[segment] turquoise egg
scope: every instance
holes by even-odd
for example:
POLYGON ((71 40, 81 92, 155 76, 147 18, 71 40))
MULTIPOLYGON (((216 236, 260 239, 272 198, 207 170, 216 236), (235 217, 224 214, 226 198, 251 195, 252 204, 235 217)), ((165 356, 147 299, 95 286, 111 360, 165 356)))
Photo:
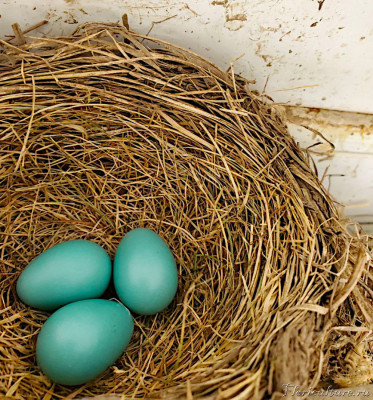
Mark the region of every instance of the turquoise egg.
POLYGON ((150 229, 139 228, 131 231, 122 239, 118 247, 115 257, 113 275, 115 288, 119 297, 126 306, 132 311, 138 314, 147 315, 151 315, 161 311, 169 305, 176 293, 177 289, 178 277, 176 264, 172 253, 163 239, 150 229))
POLYGON ((108 287, 111 276, 111 261, 109 256, 102 247, 93 242, 85 240, 72 240, 55 245, 38 256, 24 269, 17 282, 17 293, 22 301, 32 307, 44 310, 53 310, 68 303, 79 300, 100 297, 108 287))
POLYGON ((127 308, 116 302, 100 299, 88 299, 69 304, 61 308, 51 315, 42 327, 37 340, 36 349, 37 363, 45 375, 55 382, 65 385, 77 385, 82 384, 97 377, 116 361, 126 348, 131 338, 133 331, 133 319, 127 308))

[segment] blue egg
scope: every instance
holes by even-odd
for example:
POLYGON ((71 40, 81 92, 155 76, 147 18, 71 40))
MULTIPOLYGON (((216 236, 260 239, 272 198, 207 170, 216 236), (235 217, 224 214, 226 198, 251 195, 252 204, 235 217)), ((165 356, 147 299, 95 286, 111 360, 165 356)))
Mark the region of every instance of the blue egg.
POLYGON ((117 360, 126 348, 131 338, 133 331, 133 319, 127 308, 116 302, 100 299, 90 299, 71 303, 61 308, 51 315, 42 327, 37 340, 36 350, 37 362, 43 373, 55 382, 65 385, 79 385, 96 378, 117 360))
POLYGON ((39 255, 24 269, 17 282, 17 293, 21 300, 32 307, 44 310, 53 310, 61 306, 74 301, 98 297, 102 295, 109 285, 112 267, 110 257, 102 247, 93 242, 85 240, 72 240, 55 245, 39 255))
POLYGON ((126 306, 132 311, 138 314, 147 315, 151 315, 159 312, 166 308, 172 301, 177 291, 178 278, 176 262, 169 248, 162 238, 150 229, 139 228, 131 231, 122 239, 119 245, 115 256, 113 276, 115 288, 119 297, 126 306))

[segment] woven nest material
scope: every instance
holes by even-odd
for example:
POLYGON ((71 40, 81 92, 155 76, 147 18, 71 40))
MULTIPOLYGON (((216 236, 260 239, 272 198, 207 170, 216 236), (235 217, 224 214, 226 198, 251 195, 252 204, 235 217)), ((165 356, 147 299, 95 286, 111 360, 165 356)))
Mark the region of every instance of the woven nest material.
MULTIPOLYGON (((373 321, 373 279, 366 240, 350 236, 338 215, 333 201, 323 188, 308 159, 289 134, 284 120, 274 106, 250 91, 246 81, 229 70, 225 72, 194 53, 156 39, 143 36, 116 25, 91 23, 81 26, 72 36, 60 38, 30 38, 20 47, 4 42, 0 65, 0 239, 2 319, 0 323, 1 393, 15 399, 49 399, 85 397, 116 393, 128 398, 245 399, 282 398, 284 383, 316 388, 323 381, 344 385, 369 382, 373 375, 369 343, 373 321), (27 307, 16 296, 15 283, 22 270, 37 254, 62 241, 80 238, 92 240, 103 246, 112 257, 123 234, 136 227, 149 227, 163 236, 175 255, 179 270, 179 287, 176 299, 168 309, 152 317, 135 316, 135 333, 125 354, 98 379, 75 388, 50 383, 35 364, 35 343, 40 328, 50 314, 27 307)), ((106 298, 116 295, 109 291, 106 298)))

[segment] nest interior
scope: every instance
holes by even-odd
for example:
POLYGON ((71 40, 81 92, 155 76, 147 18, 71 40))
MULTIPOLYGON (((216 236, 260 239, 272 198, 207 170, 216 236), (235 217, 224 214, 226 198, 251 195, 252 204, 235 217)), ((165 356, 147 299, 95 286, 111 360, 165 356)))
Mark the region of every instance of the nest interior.
POLYGON ((348 233, 329 194, 324 190, 309 159, 290 136, 285 121, 273 105, 250 91, 247 81, 235 75, 232 67, 226 72, 192 52, 154 38, 142 36, 118 25, 92 23, 80 26, 72 36, 60 38, 30 38, 19 47, 3 41, 0 62, 0 259, 1 270, 0 391, 11 399, 74 398, 116 393, 129 398, 160 398, 257 399, 282 397, 284 384, 316 387, 322 380, 344 385, 369 382, 372 376, 369 341, 373 324, 372 281, 367 242, 348 233), (16 296, 15 283, 23 268, 42 251, 64 240, 83 238, 100 243, 112 257, 122 236, 134 227, 148 227, 159 233, 170 246, 179 267, 179 289, 175 300, 167 310, 152 317, 135 316, 135 333, 127 350, 115 365, 94 381, 78 387, 67 387, 51 383, 35 364, 35 344, 38 331, 50 314, 27 307, 16 296))

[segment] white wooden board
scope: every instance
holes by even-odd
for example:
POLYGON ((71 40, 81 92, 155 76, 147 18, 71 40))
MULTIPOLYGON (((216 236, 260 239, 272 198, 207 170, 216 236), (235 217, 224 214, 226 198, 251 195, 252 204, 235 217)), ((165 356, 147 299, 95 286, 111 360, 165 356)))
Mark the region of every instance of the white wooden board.
POLYGON ((319 141, 321 144, 312 148, 312 155, 317 167, 320 178, 331 193, 340 203, 346 206, 344 210, 345 215, 364 224, 364 229, 373 234, 373 115, 293 107, 287 109, 288 120, 293 122, 289 126, 290 131, 302 148, 308 148, 319 141), (307 126, 321 133, 324 138, 305 128, 300 125, 307 126), (332 142, 335 147, 334 151, 329 151, 332 149, 328 141, 332 142))
MULTIPOLYGON (((373 145, 373 117, 361 113, 373 114, 373 1, 369 0, 189 0, 178 1, 174 0, 0 0, 0 38, 11 32, 11 25, 17 21, 24 30, 44 19, 50 22, 32 33, 36 35, 63 35, 71 33, 79 23, 90 21, 118 22, 124 13, 128 14, 131 28, 145 34, 151 29, 151 35, 177 43, 205 56, 225 69, 234 61, 234 71, 257 82, 252 87, 271 96, 276 102, 285 104, 344 111, 350 113, 335 113, 327 111, 291 109, 296 123, 308 124, 324 133, 336 146, 334 154, 327 160, 323 154, 315 158, 321 175, 328 167, 327 176, 324 181, 338 201, 347 205, 346 213, 364 222, 373 220, 373 145)), ((291 124, 290 130, 306 148, 316 140, 310 132, 291 124)))
POLYGON ((45 19, 51 22, 39 31, 52 35, 71 33, 78 23, 89 21, 119 21, 123 13, 127 13, 131 27, 144 34, 153 26, 151 34, 192 49, 225 68, 236 58, 242 57, 234 63, 236 72, 257 81, 255 88, 262 92, 268 79, 265 91, 277 101, 289 104, 369 113, 373 113, 373 21, 373 1, 368 0, 259 0, 41 0, 0 0, 0 36, 10 32, 12 23, 17 22, 24 28, 45 19))

